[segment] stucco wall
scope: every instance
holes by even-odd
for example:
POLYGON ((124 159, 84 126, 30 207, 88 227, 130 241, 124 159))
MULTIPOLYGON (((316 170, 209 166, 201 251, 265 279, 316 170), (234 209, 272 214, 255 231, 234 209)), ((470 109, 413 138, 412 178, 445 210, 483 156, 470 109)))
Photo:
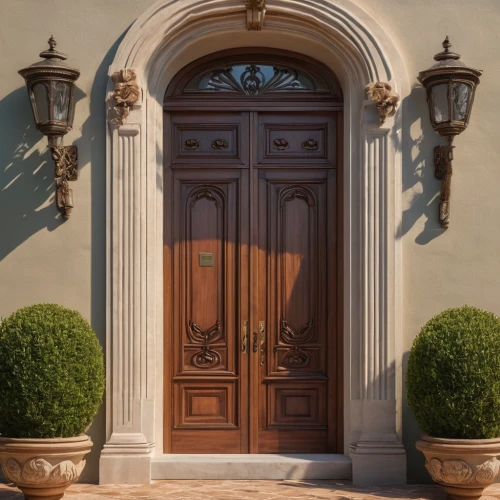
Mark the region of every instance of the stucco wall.
MULTIPOLYGON (((37 302, 55 302, 77 309, 90 320, 103 346, 105 335, 105 133, 104 97, 108 69, 120 40, 130 25, 155 0, 0 0, 0 48, 3 55, 0 76, 0 315, 5 316, 21 306, 37 302), (80 69, 74 130, 67 136, 66 144, 74 143, 79 146, 80 179, 73 184, 75 208, 69 221, 62 224, 53 203, 53 164, 41 134, 35 129, 23 81, 16 71, 36 61, 50 34, 54 34, 60 50, 69 54, 69 62, 80 69)), ((391 0, 357 0, 358 4, 376 19, 391 36, 406 62, 413 90, 404 101, 403 146, 403 260, 403 346, 406 354, 414 337, 424 322, 442 309, 467 303, 500 313, 500 264, 497 255, 500 244, 500 199, 498 195, 500 172, 496 162, 500 147, 496 137, 499 107, 495 91, 500 74, 500 62, 498 58, 500 10, 499 0, 391 0), (443 233, 437 221, 439 183, 433 176, 433 147, 441 142, 430 126, 424 90, 415 88, 417 72, 430 66, 443 38, 447 34, 465 62, 485 72, 477 92, 469 130, 456 140, 450 229, 443 233)), ((428 480, 421 457, 413 448, 419 432, 408 409, 403 409, 403 437, 408 452, 409 480, 428 480)), ((104 442, 104 413, 102 408, 90 431, 95 447, 81 480, 97 481, 99 452, 104 442)))

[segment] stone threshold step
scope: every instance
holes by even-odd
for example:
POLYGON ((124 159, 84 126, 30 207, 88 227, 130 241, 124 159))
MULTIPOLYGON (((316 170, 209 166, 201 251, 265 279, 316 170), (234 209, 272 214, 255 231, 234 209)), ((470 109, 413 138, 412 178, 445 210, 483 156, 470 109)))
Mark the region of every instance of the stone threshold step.
POLYGON ((310 479, 328 479, 347 480, 352 477, 351 459, 345 455, 337 454, 170 454, 152 458, 151 475, 152 480, 166 480, 170 479, 183 480, 194 480, 198 479, 215 480, 227 479, 232 480, 244 479, 255 480, 310 479))

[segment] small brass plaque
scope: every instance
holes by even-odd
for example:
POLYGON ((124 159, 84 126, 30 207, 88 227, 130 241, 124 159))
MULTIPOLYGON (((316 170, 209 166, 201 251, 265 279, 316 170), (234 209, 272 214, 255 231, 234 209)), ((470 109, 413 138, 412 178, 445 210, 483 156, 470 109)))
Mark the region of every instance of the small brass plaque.
POLYGON ((214 254, 212 253, 199 253, 199 266, 202 267, 213 267, 214 265, 214 254))

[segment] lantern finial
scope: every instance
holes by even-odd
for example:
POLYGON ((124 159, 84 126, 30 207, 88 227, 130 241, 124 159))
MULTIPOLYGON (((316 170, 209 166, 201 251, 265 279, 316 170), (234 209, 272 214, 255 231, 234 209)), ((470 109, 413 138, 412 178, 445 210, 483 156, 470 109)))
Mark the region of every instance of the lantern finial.
POLYGON ((442 43, 442 46, 445 50, 435 55, 434 58, 436 61, 440 61, 448 59, 455 60, 461 59, 460 58, 460 54, 454 53, 449 50, 452 45, 449 39, 448 34, 445 39, 442 43))
POLYGON ((63 53, 56 50, 55 48, 57 44, 57 43, 54 38, 52 34, 48 42, 50 48, 40 53, 40 57, 44 58, 45 59, 53 59, 62 61, 67 59, 67 55, 63 53))
POLYGON ((452 45, 449 39, 448 35, 446 35, 446 37, 442 44, 443 48, 444 48, 446 53, 450 52, 449 51, 449 49, 452 45))

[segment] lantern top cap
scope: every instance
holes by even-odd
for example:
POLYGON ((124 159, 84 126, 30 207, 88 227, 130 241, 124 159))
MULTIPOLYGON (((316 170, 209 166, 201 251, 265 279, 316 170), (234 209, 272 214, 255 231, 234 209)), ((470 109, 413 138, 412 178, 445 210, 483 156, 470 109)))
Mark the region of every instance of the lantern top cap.
POLYGON ((26 81, 43 76, 51 75, 55 77, 67 78, 74 81, 78 78, 80 74, 79 70, 71 67, 65 62, 67 55, 55 49, 57 43, 52 35, 48 41, 49 49, 46 50, 40 53, 42 60, 35 63, 30 66, 19 71, 19 74, 24 77, 26 81))
POLYGON ((44 51, 39 54, 42 58, 50 60, 52 59, 56 59, 62 61, 63 61, 67 59, 67 55, 63 53, 56 50, 55 47, 57 43, 54 38, 52 34, 48 42, 50 48, 49 49, 44 51))
POLYGON ((436 61, 440 61, 448 59, 457 60, 461 59, 460 58, 460 54, 454 53, 449 50, 452 45, 449 39, 448 34, 442 44, 442 45, 445 50, 435 55, 434 58, 436 61))

